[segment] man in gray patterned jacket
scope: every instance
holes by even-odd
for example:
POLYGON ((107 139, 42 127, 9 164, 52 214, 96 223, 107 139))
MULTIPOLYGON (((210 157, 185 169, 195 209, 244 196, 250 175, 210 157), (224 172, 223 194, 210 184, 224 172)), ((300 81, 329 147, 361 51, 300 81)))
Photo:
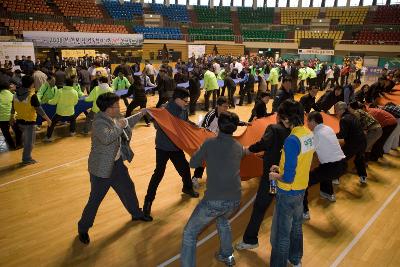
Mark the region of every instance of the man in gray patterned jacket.
POLYGON ((98 208, 109 189, 111 187, 115 190, 124 206, 132 216, 132 220, 140 220, 148 222, 153 219, 149 216, 145 216, 139 206, 134 184, 129 175, 128 170, 123 162, 125 160, 132 161, 134 155, 129 145, 132 135, 131 128, 142 118, 146 111, 142 110, 135 115, 125 119, 117 119, 120 115, 119 97, 113 93, 106 93, 98 97, 96 103, 100 110, 96 115, 93 123, 91 151, 89 156, 88 165, 88 169, 90 176, 91 190, 88 202, 85 207, 78 225, 79 240, 86 245, 90 242, 88 230, 92 227, 98 208))

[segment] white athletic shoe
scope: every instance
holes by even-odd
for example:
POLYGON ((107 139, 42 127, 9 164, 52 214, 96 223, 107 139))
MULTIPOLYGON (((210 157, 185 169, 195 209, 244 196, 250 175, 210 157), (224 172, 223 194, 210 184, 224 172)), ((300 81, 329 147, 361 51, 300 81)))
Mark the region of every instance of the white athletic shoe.
POLYGON ((332 184, 337 185, 339 185, 340 184, 339 179, 333 179, 332 182, 332 184))
POLYGON ((336 199, 335 194, 330 195, 326 193, 322 192, 320 192, 321 199, 322 198, 329 200, 331 202, 336 202, 336 199))
POLYGON ((193 189, 198 190, 200 187, 199 181, 200 179, 201 178, 193 177, 192 178, 193 189))
POLYGON ((360 176, 359 179, 361 184, 367 184, 367 177, 365 176, 360 176))
POLYGON ((310 214, 308 210, 307 212, 303 212, 303 220, 306 221, 310 220, 310 214))
POLYGON ((48 138, 46 135, 43 139, 43 142, 48 143, 53 142, 53 139, 52 138, 48 138))
POLYGON ((235 246, 236 249, 239 250, 245 250, 257 248, 259 246, 258 242, 257 244, 248 244, 242 241, 238 243, 235 246))
POLYGON ((288 265, 295 267, 301 267, 302 265, 300 261, 300 263, 295 265, 296 264, 292 264, 289 260, 287 261, 288 265))

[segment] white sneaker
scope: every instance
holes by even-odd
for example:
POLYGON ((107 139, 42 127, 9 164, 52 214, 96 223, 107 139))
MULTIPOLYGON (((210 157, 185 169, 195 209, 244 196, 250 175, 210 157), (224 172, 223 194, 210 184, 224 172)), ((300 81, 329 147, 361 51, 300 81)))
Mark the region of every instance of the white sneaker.
POLYGON ((201 178, 193 177, 192 178, 193 189, 198 190, 200 187, 199 181, 200 179, 201 178))
POLYGON ((236 249, 239 250, 245 250, 257 248, 259 246, 258 242, 257 244, 248 244, 242 241, 238 243, 235 246, 236 249))
POLYGON ((310 220, 310 214, 308 210, 307 212, 303 212, 303 220, 305 221, 310 220))
POLYGON ((367 184, 367 177, 365 176, 360 176, 359 179, 361 184, 367 184))
POLYGON ((300 261, 300 263, 295 265, 293 264, 288 260, 288 262, 287 260, 288 265, 295 267, 301 267, 302 265, 300 261))
POLYGON ((76 136, 76 132, 70 132, 69 136, 72 137, 76 136))
POLYGON ((48 143, 53 142, 53 139, 52 138, 48 138, 46 135, 43 139, 43 142, 48 143))
POLYGON ((335 194, 330 195, 326 193, 320 191, 320 195, 322 199, 323 198, 329 200, 331 202, 336 202, 336 199, 335 194))
POLYGON ((339 179, 333 179, 332 182, 332 184, 337 185, 339 185, 340 184, 339 179))

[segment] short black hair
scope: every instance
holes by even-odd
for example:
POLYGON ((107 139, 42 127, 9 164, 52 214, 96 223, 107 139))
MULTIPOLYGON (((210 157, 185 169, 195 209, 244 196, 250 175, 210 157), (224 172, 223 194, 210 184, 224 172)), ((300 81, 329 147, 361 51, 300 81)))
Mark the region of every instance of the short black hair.
POLYGON ((269 97, 271 97, 271 94, 268 92, 261 92, 260 96, 260 100, 261 99, 268 96, 269 97))
POLYGON ((34 80, 32 76, 30 75, 26 75, 24 76, 23 76, 21 80, 22 82, 22 86, 25 88, 30 88, 34 82, 34 80))
POLYGON ((362 104, 357 101, 352 101, 349 105, 352 109, 357 110, 362 108, 362 104))
POLYGON ((283 120, 288 120, 291 125, 295 126, 299 126, 304 125, 304 110, 301 104, 300 103, 290 99, 287 99, 279 105, 278 112, 279 117, 283 120))
POLYGON ((228 103, 227 99, 225 98, 227 97, 221 96, 219 97, 218 97, 217 101, 217 105, 220 106, 221 106, 226 103, 228 103))
POLYGON ((74 82, 74 79, 73 81, 72 77, 68 78, 66 78, 65 83, 66 86, 73 86, 74 82))
POLYGON ((108 83, 108 79, 109 78, 102 76, 98 79, 100 83, 108 83))
POLYGON ((174 100, 179 98, 180 99, 188 98, 189 97, 189 93, 188 90, 185 89, 180 87, 177 87, 174 92, 173 94, 173 98, 174 100))
POLYGON ((323 118, 320 112, 316 111, 313 111, 309 113, 307 118, 309 122, 310 121, 313 121, 317 123, 318 124, 322 124, 323 122, 323 118))
POLYGON ((120 97, 114 93, 110 92, 109 92, 102 94, 97 98, 96 103, 100 110, 100 111, 104 112, 109 108, 113 106, 114 104, 120 100, 120 97))
POLYGON ((233 134, 236 130, 239 123, 239 118, 237 114, 230 112, 223 112, 219 115, 218 119, 218 123, 219 131, 226 134, 233 134))
POLYGON ((0 78, 0 91, 4 89, 9 89, 10 85, 11 84, 7 81, 5 80, 1 80, 0 78))

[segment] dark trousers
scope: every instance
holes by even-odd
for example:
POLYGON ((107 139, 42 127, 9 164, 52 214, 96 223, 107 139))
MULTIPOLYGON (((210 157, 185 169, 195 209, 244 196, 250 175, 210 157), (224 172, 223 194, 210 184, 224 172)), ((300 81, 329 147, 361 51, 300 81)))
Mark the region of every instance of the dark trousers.
POLYGON ((159 91, 159 100, 156 105, 156 108, 159 108, 165 103, 169 100, 165 93, 163 93, 159 91))
POLYGON ((121 97, 126 107, 130 106, 129 105, 128 97, 121 97))
POLYGON ((305 83, 304 85, 305 81, 306 80, 300 80, 299 85, 299 91, 300 93, 304 93, 305 91, 305 83))
POLYGON ((355 168, 356 166, 358 176, 362 176, 366 177, 367 176, 365 164, 365 157, 366 141, 359 141, 357 147, 350 147, 345 145, 343 148, 343 151, 346 157, 346 161, 350 160, 353 156, 355 156, 354 160, 355 168))
POLYGON ((325 90, 328 85, 330 82, 330 88, 333 88, 335 85, 335 79, 333 78, 328 78, 326 83, 325 86, 325 90))
POLYGON ((209 99, 212 94, 212 106, 213 110, 216 106, 217 95, 218 97, 219 95, 219 89, 214 89, 216 90, 212 90, 206 91, 204 96, 205 102, 205 106, 204 108, 207 112, 209 109, 209 99))
POLYGON ((265 176, 261 177, 255 201, 253 206, 253 210, 248 224, 243 237, 243 241, 247 244, 258 244, 258 235, 260 227, 265 215, 266 211, 273 199, 273 195, 269 194, 269 190, 270 184, 268 177, 265 176))
MULTIPOLYGON (((131 116, 132 112, 135 108, 140 107, 140 109, 146 108, 147 100, 147 99, 144 101, 138 101, 134 99, 128 106, 126 112, 126 117, 127 117, 131 116)), ((143 117, 146 123, 149 124, 150 122, 149 118, 148 118, 147 114, 143 116, 143 117)))
POLYGON ((130 177, 128 170, 124 164, 121 158, 115 162, 111 175, 107 178, 103 178, 90 174, 91 190, 88 201, 83 211, 82 216, 78 224, 78 231, 81 233, 86 233, 92 226, 97 213, 97 211, 101 203, 111 186, 114 189, 127 211, 135 218, 143 216, 143 214, 139 206, 134 184, 130 177))
POLYGON ((190 95, 190 97, 189 110, 190 114, 194 114, 196 110, 196 108, 197 102, 200 96, 200 93, 199 93, 195 95, 190 95))
POLYGON ((188 161, 186 159, 184 154, 182 150, 176 151, 165 151, 160 149, 156 149, 156 167, 149 183, 147 192, 145 200, 150 202, 154 201, 156 194, 157 189, 164 175, 166 167, 168 160, 171 160, 175 168, 178 172, 182 179, 183 184, 183 188, 188 189, 192 189, 193 185, 191 179, 190 169, 188 161))
POLYGON ((250 87, 246 86, 244 86, 244 87, 240 92, 240 98, 239 105, 243 105, 244 99, 247 94, 247 104, 251 104, 252 102, 252 91, 250 87))
POLYGON ((320 191, 327 194, 332 195, 334 194, 332 183, 332 179, 337 179, 345 173, 347 168, 347 163, 345 159, 339 161, 321 164, 310 172, 308 187, 305 192, 304 201, 303 199, 304 212, 307 212, 309 210, 308 205, 308 188, 313 185, 320 183, 320 191))
POLYGON ((356 79, 361 79, 361 69, 360 69, 356 71, 356 79))
POLYGON ((205 168, 203 167, 197 167, 194 172, 194 175, 193 176, 197 178, 202 178, 205 168))
POLYGON ((0 121, 0 125, 1 131, 5 139, 5 141, 10 149, 15 149, 16 147, 16 145, 11 135, 10 130, 10 125, 9 121, 0 121))
POLYGON ((50 126, 47 130, 47 138, 49 138, 51 137, 55 127, 57 123, 58 122, 62 119, 65 118, 69 120, 70 124, 70 132, 73 133, 76 131, 76 119, 75 115, 69 116, 63 116, 56 114, 55 114, 52 119, 52 122, 50 126))
POLYGON ((383 147, 386 141, 396 127, 398 125, 396 124, 392 125, 390 125, 388 126, 382 127, 382 134, 380 138, 376 141, 372 147, 370 157, 371 160, 378 160, 378 158, 383 157, 384 152, 383 147))
POLYGON ((335 83, 338 87, 339 85, 339 76, 335 77, 334 78, 334 85, 335 83))

